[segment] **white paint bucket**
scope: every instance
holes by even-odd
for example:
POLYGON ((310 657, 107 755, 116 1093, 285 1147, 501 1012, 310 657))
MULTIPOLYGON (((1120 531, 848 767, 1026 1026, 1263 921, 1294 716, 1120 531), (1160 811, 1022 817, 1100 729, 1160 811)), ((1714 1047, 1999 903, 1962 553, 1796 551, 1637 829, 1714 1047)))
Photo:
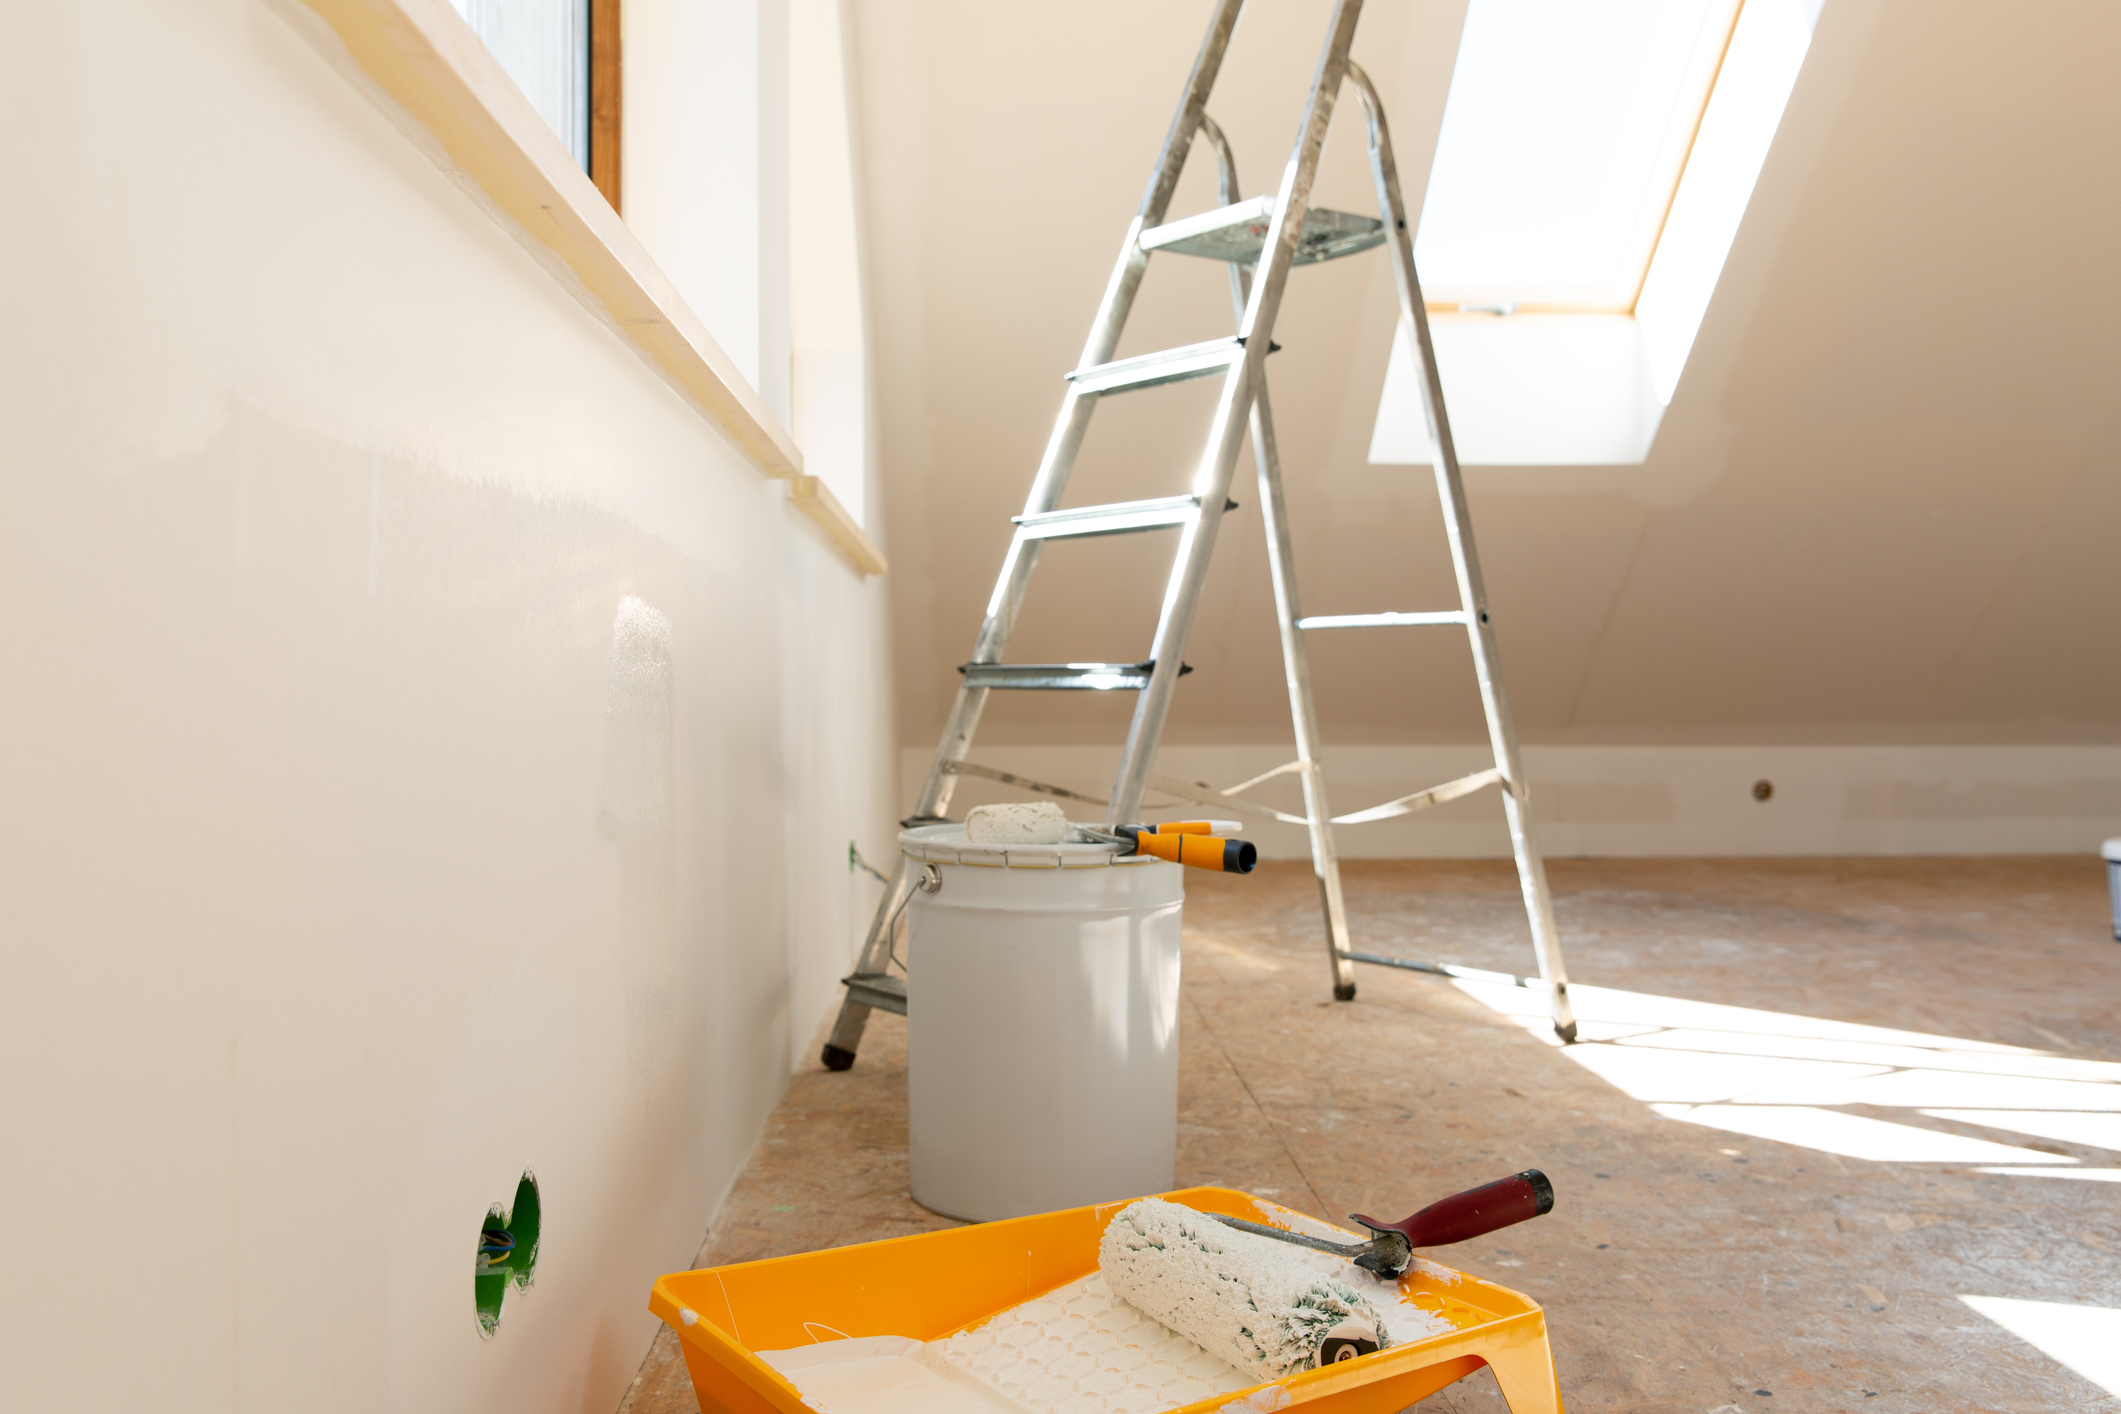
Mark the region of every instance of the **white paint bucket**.
POLYGON ((2101 852, 2108 872, 2110 891, 2110 906, 2113 937, 2121 942, 2121 838, 2105 840, 2101 852))
POLYGON ((1141 1196, 1174 1186, 1183 869, 1102 845, 1008 846, 968 844, 961 824, 909 829, 899 839, 919 888, 907 908, 910 1193, 922 1206, 951 1217, 985 1221, 1141 1196))

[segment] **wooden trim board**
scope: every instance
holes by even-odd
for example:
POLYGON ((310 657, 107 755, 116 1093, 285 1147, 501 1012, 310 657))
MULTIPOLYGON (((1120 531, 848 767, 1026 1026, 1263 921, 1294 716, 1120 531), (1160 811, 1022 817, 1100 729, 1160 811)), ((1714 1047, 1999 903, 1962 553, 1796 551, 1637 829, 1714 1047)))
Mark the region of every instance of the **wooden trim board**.
POLYGON ((793 482, 792 502, 820 527, 843 557, 861 574, 882 574, 888 566, 879 548, 822 484, 802 472, 802 453, 597 188, 448 0, 299 0, 328 27, 341 50, 326 57, 349 62, 440 149, 429 153, 448 170, 473 184, 544 256, 562 280, 766 474, 793 482))
POLYGON ((806 475, 792 479, 791 498, 796 508, 812 519, 840 549, 845 557, 865 574, 882 574, 889 568, 879 549, 859 524, 817 477, 806 475))

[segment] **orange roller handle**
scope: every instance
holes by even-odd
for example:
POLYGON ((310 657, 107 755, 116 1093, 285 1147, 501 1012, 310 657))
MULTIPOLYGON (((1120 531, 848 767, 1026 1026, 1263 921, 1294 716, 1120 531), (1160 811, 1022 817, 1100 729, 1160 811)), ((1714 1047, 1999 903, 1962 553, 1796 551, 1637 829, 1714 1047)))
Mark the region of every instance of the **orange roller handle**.
POLYGON ((1256 849, 1250 842, 1194 833, 1172 834, 1141 827, 1121 827, 1118 833, 1133 840, 1136 852, 1191 867, 1219 872, 1250 873, 1257 863, 1256 849))
POLYGON ((1201 820, 1165 822, 1149 827, 1162 834, 1215 835, 1221 833, 1233 833, 1242 828, 1238 822, 1226 821, 1201 820))

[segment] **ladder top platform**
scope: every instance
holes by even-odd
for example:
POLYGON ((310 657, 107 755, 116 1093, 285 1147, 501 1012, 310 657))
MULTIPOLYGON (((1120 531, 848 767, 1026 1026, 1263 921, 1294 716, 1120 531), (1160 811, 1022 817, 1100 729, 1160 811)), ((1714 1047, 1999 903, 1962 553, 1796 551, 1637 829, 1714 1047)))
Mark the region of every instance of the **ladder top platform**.
MULTIPOLYGON (((1152 228, 1143 233, 1138 244, 1145 251, 1162 251, 1250 265, 1259 261, 1274 211, 1275 196, 1264 195, 1152 228)), ((1387 237, 1380 219, 1313 207, 1306 211, 1292 264, 1301 265, 1316 263, 1362 252, 1382 244, 1387 237)))

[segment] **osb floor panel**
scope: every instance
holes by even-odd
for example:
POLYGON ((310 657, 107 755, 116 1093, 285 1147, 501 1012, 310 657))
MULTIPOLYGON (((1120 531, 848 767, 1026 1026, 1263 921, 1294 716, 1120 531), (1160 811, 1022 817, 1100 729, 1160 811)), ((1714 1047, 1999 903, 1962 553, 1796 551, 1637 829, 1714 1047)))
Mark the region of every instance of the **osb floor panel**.
MULTIPOLYGON (((1559 1202, 1548 1218, 1434 1255, 1531 1295, 1546 1307, 1565 1401, 1571 1411, 1762 1411, 2121 1410, 2121 1402, 1964 1306, 1962 1293, 2121 1307, 2121 1184, 1978 1174, 1961 1164, 1868 1162, 1666 1119, 1440 978, 1363 966, 1356 1003, 1330 1004, 1309 867, 1277 863, 1246 878, 1188 875, 1178 1182, 1228 1184, 1336 1220, 1353 1209, 1401 1214, 1464 1187, 1534 1165, 1552 1176, 1559 1202)), ((1575 982, 2033 1048, 2076 1059, 2121 1061, 2121 949, 2108 934, 2104 882, 2095 858, 1555 861, 1551 873, 1575 982)), ((877 1015, 853 1072, 798 1074, 695 1263, 716 1265, 951 1226, 907 1198, 904 1021, 877 1015)), ((1358 947, 1513 972, 1533 970, 1514 874, 1507 862, 1351 863, 1346 880, 1358 947)), ((666 1330, 623 1406, 627 1414, 692 1414, 691 1388, 666 1330)), ((1861 1107, 1849 1111, 2116 1167, 2121 1154, 1861 1107)), ((1419 1406, 1437 1414, 1505 1408, 1485 1370, 1419 1406)))

